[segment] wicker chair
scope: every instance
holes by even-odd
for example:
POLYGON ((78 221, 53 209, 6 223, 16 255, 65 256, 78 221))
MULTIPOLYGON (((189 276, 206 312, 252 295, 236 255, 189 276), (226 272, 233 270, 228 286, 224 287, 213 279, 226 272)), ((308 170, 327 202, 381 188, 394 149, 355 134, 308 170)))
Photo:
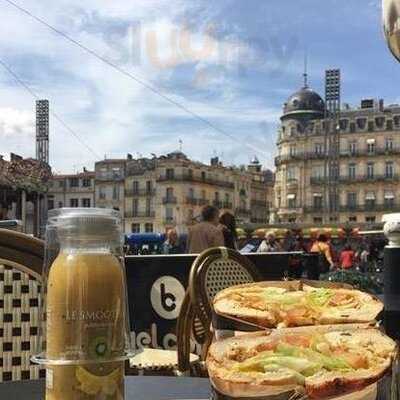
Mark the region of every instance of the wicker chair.
POLYGON ((191 365, 189 360, 190 348, 190 338, 192 337, 203 346, 203 360, 212 338, 210 330, 212 315, 212 301, 215 295, 222 289, 235 285, 253 282, 261 280, 261 277, 254 265, 245 257, 236 251, 222 247, 206 250, 197 257, 192 265, 189 277, 188 289, 181 310, 178 320, 177 329, 178 363, 178 369, 181 374, 188 374, 191 365))
POLYGON ((36 379, 44 376, 45 370, 30 362, 30 357, 35 345, 38 333, 39 315, 38 309, 42 267, 44 254, 44 245, 43 241, 15 231, 0 229, 0 381, 14 381, 24 379, 36 379))

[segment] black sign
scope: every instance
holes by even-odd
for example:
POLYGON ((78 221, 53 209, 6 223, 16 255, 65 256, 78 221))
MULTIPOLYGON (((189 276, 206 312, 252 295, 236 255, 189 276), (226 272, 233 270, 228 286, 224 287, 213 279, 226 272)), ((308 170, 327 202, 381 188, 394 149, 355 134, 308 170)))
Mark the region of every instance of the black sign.
MULTIPOLYGON (((176 323, 187 286, 190 268, 195 258, 194 255, 156 255, 152 256, 127 256, 125 260, 126 265, 132 345, 136 348, 147 347, 169 349, 176 348, 176 323)), ((257 267, 265 280, 281 280, 288 269, 289 254, 262 253, 247 255, 257 267)), ((192 347, 192 352, 199 350, 192 347)))

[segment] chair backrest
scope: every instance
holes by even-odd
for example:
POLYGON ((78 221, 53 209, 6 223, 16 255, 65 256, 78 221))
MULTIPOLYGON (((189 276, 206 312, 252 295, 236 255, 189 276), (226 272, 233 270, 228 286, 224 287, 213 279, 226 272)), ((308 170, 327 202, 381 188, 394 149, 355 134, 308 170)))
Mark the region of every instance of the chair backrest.
POLYGON ((233 250, 223 247, 207 249, 197 257, 192 265, 189 277, 189 283, 188 287, 178 320, 177 331, 178 361, 178 368, 181 373, 186 373, 190 368, 189 356, 190 344, 190 337, 193 336, 199 343, 203 345, 203 356, 206 352, 206 349, 211 341, 210 327, 212 314, 212 300, 217 293, 221 290, 228 287, 239 284, 248 283, 261 280, 261 277, 253 264, 245 257, 233 250))
POLYGON ((15 231, 0 229, 0 381, 15 381, 25 379, 37 379, 44 376, 45 370, 29 361, 36 343, 39 327, 39 296, 41 280, 41 273, 44 255, 44 245, 43 241, 15 231))
POLYGON ((209 249, 200 254, 193 264, 190 272, 189 283, 190 294, 193 304, 194 309, 204 326, 210 326, 212 315, 212 300, 219 291, 232 286, 261 280, 261 276, 251 261, 246 257, 234 250, 222 247, 209 249))

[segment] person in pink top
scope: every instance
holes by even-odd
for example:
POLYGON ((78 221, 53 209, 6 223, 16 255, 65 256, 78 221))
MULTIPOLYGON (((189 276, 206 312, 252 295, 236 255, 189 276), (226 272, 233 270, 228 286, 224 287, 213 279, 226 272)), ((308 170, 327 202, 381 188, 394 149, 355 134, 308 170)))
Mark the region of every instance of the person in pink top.
POLYGON ((355 254, 350 245, 346 245, 344 249, 342 251, 340 255, 340 267, 344 269, 351 269, 354 265, 355 254))

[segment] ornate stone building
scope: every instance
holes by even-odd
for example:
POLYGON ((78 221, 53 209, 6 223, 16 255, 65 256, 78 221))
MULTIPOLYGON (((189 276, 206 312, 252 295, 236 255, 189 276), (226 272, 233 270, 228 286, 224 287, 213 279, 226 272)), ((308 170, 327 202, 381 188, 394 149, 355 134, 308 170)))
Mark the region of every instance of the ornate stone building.
POLYGON ((50 185, 48 196, 48 209, 66 207, 95 207, 95 186, 94 184, 95 172, 84 169, 83 171, 75 174, 65 174, 53 175, 50 185))
POLYGON ((259 161, 255 158, 247 168, 224 167, 217 158, 212 159, 210 165, 189 160, 183 152, 177 151, 165 156, 128 160, 126 168, 125 191, 125 232, 164 232, 167 228, 175 227, 181 232, 185 232, 187 227, 199 219, 201 209, 204 205, 212 204, 223 210, 228 210, 234 213, 239 223, 251 223, 266 224, 269 219, 269 208, 272 202, 273 176, 272 172, 262 170, 259 161))
POLYGON ((359 224, 380 222, 383 214, 389 212, 400 211, 400 105, 385 106, 382 100, 362 100, 360 107, 351 108, 347 105, 341 110, 339 124, 340 143, 338 167, 329 172, 326 161, 329 150, 325 133, 324 100, 315 92, 306 86, 289 98, 285 103, 277 142, 278 154, 275 161, 276 167, 274 222, 319 223, 355 223, 359 224), (338 210, 332 213, 327 211, 327 174, 335 174, 338 178, 338 210))

